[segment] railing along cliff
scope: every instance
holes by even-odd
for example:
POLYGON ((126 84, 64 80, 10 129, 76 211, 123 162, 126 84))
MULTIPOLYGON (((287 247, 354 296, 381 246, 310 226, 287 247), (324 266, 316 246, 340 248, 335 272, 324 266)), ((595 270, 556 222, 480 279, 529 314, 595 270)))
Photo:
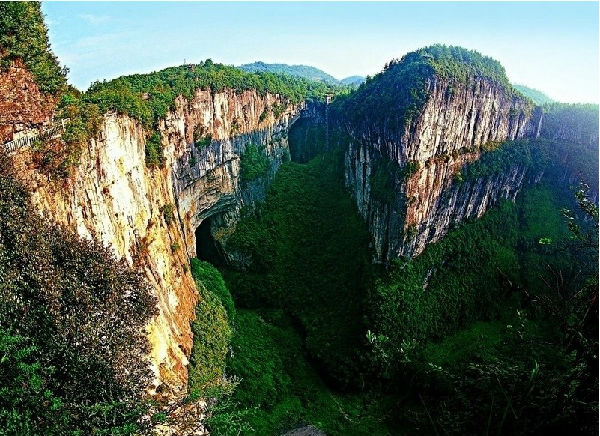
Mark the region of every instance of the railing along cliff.
POLYGON ((66 125, 69 121, 69 119, 62 119, 59 121, 55 122, 50 126, 44 129, 28 132, 23 136, 3 144, 3 148, 9 153, 26 146, 32 146, 30 145, 39 139, 47 139, 59 136, 64 133, 66 125))

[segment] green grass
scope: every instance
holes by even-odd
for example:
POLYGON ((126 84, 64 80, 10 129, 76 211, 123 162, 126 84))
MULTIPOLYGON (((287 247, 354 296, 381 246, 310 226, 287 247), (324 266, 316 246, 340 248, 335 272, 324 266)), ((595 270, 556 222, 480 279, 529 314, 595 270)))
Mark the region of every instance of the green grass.
POLYGON ((196 309, 196 318, 192 323, 192 330, 194 337, 194 342, 190 357, 188 383, 190 392, 193 396, 206 395, 210 389, 223 384, 223 378, 230 340, 233 332, 232 327, 235 314, 232 299, 218 270, 208 263, 192 258, 191 263, 191 273, 196 281, 199 292, 199 298, 196 309))

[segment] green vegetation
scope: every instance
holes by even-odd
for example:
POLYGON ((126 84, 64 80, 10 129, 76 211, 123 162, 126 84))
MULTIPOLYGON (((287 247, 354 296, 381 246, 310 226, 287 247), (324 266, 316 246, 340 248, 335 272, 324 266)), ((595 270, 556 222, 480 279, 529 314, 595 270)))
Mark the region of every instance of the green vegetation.
POLYGON ((268 173, 270 165, 269 160, 263 148, 257 145, 249 144, 246 148, 240 159, 240 173, 242 180, 251 181, 263 176, 268 173))
POLYGON ((145 159, 147 167, 163 167, 165 159, 163 155, 163 148, 161 136, 160 132, 154 131, 150 135, 146 140, 145 149, 145 159))
POLYGON ((31 205, 28 192, 18 182, 11 161, 4 154, 0 158, 0 288, 0 402, 0 434, 7 435, 130 435, 138 430, 138 419, 145 411, 143 393, 153 377, 147 361, 139 357, 147 353, 148 342, 143 329, 155 312, 155 300, 142 274, 128 267, 99 244, 78 237, 72 232, 43 220, 31 205))
POLYGON ((191 259, 191 269, 192 275, 196 281, 200 281, 205 288, 218 298, 218 299, 224 308, 228 318, 229 323, 233 325, 235 318, 235 309, 232 297, 219 271, 214 266, 207 262, 203 262, 196 259, 191 259))
MULTIPOLYGON (((238 308, 231 355, 227 358, 227 374, 240 382, 213 410, 210 430, 217 435, 239 430, 242 434, 280 434, 296 426, 313 424, 330 434, 468 434, 539 434, 572 430, 591 435, 597 407, 597 378, 595 374, 597 334, 595 300, 597 293, 597 237, 586 233, 591 227, 568 189, 556 186, 554 172, 556 143, 542 140, 489 145, 479 163, 464 167, 465 179, 493 176, 518 162, 538 175, 546 164, 546 182, 523 189, 515 204, 504 200, 481 219, 463 223, 415 259, 400 259, 384 271, 371 265, 366 231, 343 187, 342 156, 334 151, 319 155, 306 164, 288 163, 281 167, 262 205, 239 222, 233 234, 223 240, 225 248, 252 262, 242 270, 227 268, 222 272, 238 308)), ((382 196, 391 177, 406 177, 418 168, 413 165, 393 169, 382 165, 371 178, 380 181, 382 196)), ((597 208, 578 190, 578 204, 595 220, 597 208)), ((304 136, 311 129, 302 129, 296 134, 304 136)))
POLYGON ((595 261, 597 254, 592 250, 581 251, 581 245, 572 241, 560 211, 564 206, 573 207, 570 192, 546 185, 526 189, 516 204, 506 202, 488 212, 482 219, 461 225, 441 241, 428 247, 420 257, 400 261, 383 277, 376 281, 372 300, 368 304, 375 372, 388 380, 387 387, 397 383, 397 389, 402 391, 410 374, 414 374, 411 387, 417 405, 409 405, 403 424, 446 434, 479 434, 486 429, 496 434, 538 434, 577 425, 580 432, 590 435, 597 404, 585 383, 595 384, 590 368, 596 365, 582 348, 577 358, 573 353, 574 346, 565 341, 571 328, 580 331, 585 341, 597 341, 594 328, 584 328, 574 319, 585 320, 595 294, 586 283, 597 280, 595 261), (582 291, 588 296, 571 303, 565 314, 557 307, 582 291), (561 277, 559 292, 552 284, 556 277, 561 277), (562 398, 560 393, 569 391, 569 385, 578 387, 562 398), (549 239, 549 244, 539 244, 542 237, 549 239))
POLYGON ((211 144, 212 140, 212 136, 210 135, 202 136, 198 135, 195 133, 194 137, 194 141, 195 145, 198 150, 201 150, 205 148, 211 144))
POLYGON ((125 76, 110 81, 98 82, 91 85, 85 95, 85 100, 98 105, 102 112, 112 110, 130 115, 141 121, 150 128, 172 108, 176 97, 180 95, 191 100, 196 89, 210 89, 213 93, 227 89, 234 89, 238 92, 254 89, 262 95, 267 93, 278 94, 288 99, 289 103, 297 103, 308 97, 321 98, 330 90, 327 85, 301 78, 285 76, 269 73, 247 73, 235 68, 216 63, 209 59, 199 64, 171 67, 154 73, 125 76))
POLYGON ((56 57, 49 48, 48 30, 44 22, 40 2, 1 2, 0 7, 0 48, 0 68, 6 69, 15 60, 20 59, 28 70, 32 73, 41 91, 50 94, 57 94, 65 88, 67 70, 60 67, 56 57))
POLYGON ((303 78, 313 81, 321 82, 330 85, 340 85, 340 82, 332 76, 319 69, 311 66, 301 65, 273 64, 268 64, 259 61, 249 64, 240 65, 238 68, 245 72, 254 73, 271 73, 303 78))
POLYGON ((166 224, 168 226, 173 222, 174 216, 174 205, 171 203, 162 206, 160 209, 166 224))
POLYGON ((243 310, 239 312, 236 324, 236 332, 232 341, 232 354, 227 371, 241 380, 233 395, 219 407, 215 408, 209 422, 211 434, 218 435, 239 434, 231 431, 233 417, 236 429, 243 428, 242 435, 263 435, 280 434, 297 426, 311 424, 323 429, 327 434, 362 435, 370 434, 383 436, 391 433, 384 423, 385 415, 380 398, 370 394, 338 394, 329 389, 305 356, 302 337, 294 326, 294 322, 280 310, 264 310, 259 312, 243 310))
POLYGON ((353 384, 359 359, 362 334, 360 323, 363 294, 361 285, 369 269, 366 265, 368 234, 344 189, 342 176, 343 162, 340 154, 334 153, 326 156, 320 156, 305 165, 290 162, 282 165, 268 193, 265 203, 260 206, 256 214, 241 221, 233 234, 226 242, 226 248, 253 259, 252 269, 248 271, 225 270, 224 275, 238 307, 249 308, 268 307, 283 308, 300 323, 306 337, 305 342, 311 357, 318 360, 340 384, 353 384))
POLYGON ((223 379, 226 359, 228 348, 232 333, 233 320, 235 315, 233 302, 219 271, 209 264, 192 258, 191 263, 191 272, 197 284, 199 292, 199 298, 196 309, 196 319, 192 324, 192 331, 194 335, 194 343, 190 358, 188 381, 190 394, 195 397, 210 395, 210 391, 218 387, 225 390, 228 382, 223 379))
POLYGON ((534 174, 541 172, 549 163, 551 150, 554 145, 552 142, 540 140, 535 141, 523 140, 518 140, 514 141, 507 141, 494 148, 490 151, 484 151, 479 159, 473 163, 467 164, 461 169, 461 176, 460 181, 464 181, 475 180, 483 177, 488 178, 507 173, 517 164, 523 168, 527 168, 534 174))
POLYGON ((426 102, 428 82, 435 76, 461 84, 467 83, 474 78, 487 78, 502 87, 510 95, 516 92, 509 83, 502 65, 498 62, 477 52, 454 46, 434 45, 407 54, 399 60, 394 60, 387 64, 382 72, 372 77, 367 77, 366 82, 359 87, 357 91, 345 96, 337 97, 332 106, 338 113, 353 122, 372 126, 380 125, 400 131, 416 117, 426 102))
POLYGON ((519 91, 519 92, 533 101, 537 105, 543 105, 555 102, 553 100, 541 91, 522 85, 514 84, 513 87, 519 91))

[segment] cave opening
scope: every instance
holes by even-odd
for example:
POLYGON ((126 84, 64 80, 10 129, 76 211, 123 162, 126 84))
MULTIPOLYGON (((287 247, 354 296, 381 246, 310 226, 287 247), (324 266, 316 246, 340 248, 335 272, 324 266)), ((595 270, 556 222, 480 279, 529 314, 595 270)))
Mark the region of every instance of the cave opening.
POLYGON ((225 262, 220 246, 213 236, 212 228, 214 222, 213 217, 206 217, 195 230, 196 249, 196 257, 201 260, 209 262, 214 265, 219 266, 223 266, 225 262))

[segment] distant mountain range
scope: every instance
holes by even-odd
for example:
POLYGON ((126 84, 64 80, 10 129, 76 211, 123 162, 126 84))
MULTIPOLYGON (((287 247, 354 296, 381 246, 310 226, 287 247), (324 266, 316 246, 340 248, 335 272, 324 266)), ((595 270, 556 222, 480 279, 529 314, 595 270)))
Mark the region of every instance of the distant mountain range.
POLYGON ((343 79, 339 80, 327 73, 315 67, 304 65, 272 64, 268 64, 263 62, 258 61, 253 63, 241 65, 236 67, 247 72, 268 72, 280 74, 284 74, 301 77, 312 80, 318 81, 332 85, 342 85, 358 87, 361 83, 365 81, 365 78, 361 76, 350 76, 343 79))
POLYGON ((524 85, 514 84, 513 86, 518 90, 524 95, 528 97, 532 100, 538 105, 541 105, 550 103, 554 103, 555 101, 542 92, 536 89, 531 88, 524 85))

